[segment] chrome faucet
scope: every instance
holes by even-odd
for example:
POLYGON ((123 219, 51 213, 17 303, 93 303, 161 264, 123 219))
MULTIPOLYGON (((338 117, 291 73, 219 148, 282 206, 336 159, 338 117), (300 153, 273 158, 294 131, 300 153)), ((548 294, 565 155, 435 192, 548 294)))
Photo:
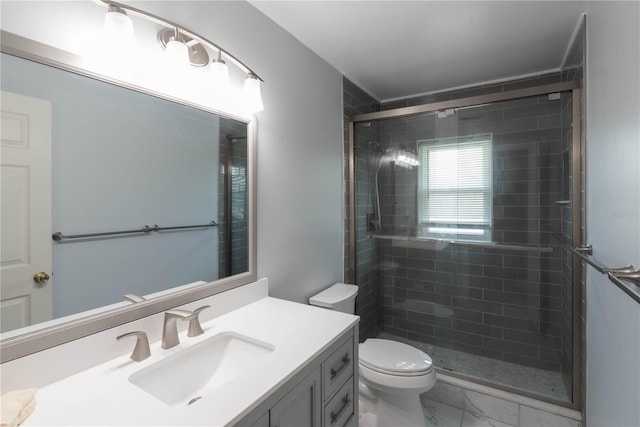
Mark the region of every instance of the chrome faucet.
POLYGON ((199 320, 199 313, 210 306, 206 305, 197 309, 192 312, 187 310, 175 309, 165 312, 163 328, 162 344, 161 347, 165 349, 171 348, 179 344, 179 341, 177 329, 177 319, 189 321, 187 336, 192 337, 200 335, 204 333, 199 320))

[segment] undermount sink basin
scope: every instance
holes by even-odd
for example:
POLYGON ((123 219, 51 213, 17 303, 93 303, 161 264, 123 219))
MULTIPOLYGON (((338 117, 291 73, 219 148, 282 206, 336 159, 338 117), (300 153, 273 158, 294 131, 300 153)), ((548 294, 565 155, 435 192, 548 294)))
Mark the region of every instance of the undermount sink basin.
POLYGON ((246 336, 232 332, 224 332, 194 345, 136 372, 129 377, 130 382, 170 406, 185 406, 195 402, 200 398, 235 378, 258 360, 266 356, 274 350, 273 346, 246 336))

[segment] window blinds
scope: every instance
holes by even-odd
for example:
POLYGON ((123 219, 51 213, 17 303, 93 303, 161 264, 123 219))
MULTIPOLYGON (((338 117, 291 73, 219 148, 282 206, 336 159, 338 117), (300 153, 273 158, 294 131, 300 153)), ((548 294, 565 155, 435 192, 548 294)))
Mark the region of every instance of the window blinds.
POLYGON ((456 139, 425 141, 419 141, 418 147, 420 164, 419 177, 418 215, 421 225, 428 226, 427 234, 451 233, 476 236, 483 240, 488 237, 491 223, 492 203, 492 152, 490 135, 484 135, 471 141, 467 138, 463 143, 456 139))

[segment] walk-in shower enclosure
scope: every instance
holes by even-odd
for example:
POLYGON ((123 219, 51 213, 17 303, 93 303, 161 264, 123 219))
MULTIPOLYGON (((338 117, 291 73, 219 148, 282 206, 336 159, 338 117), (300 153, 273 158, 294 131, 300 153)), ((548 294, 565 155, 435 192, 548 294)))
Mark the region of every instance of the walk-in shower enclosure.
POLYGON ((365 292, 379 294, 379 319, 373 335, 410 343, 428 352, 440 370, 491 386, 571 407, 578 407, 580 386, 579 263, 573 260, 571 247, 581 244, 580 117, 580 90, 573 81, 357 115, 349 122, 350 262, 356 284, 365 292))

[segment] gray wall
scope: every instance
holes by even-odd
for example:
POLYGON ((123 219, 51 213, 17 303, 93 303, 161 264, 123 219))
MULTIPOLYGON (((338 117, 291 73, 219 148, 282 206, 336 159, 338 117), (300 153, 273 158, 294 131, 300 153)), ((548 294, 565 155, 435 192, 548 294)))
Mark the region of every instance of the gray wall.
MULTIPOLYGON (((593 245, 595 257, 608 266, 640 265, 640 79, 640 2, 589 2, 587 10, 587 50, 586 61, 587 121, 586 143, 587 169, 587 241, 593 245)), ((640 426, 640 376, 637 369, 640 356, 640 306, 612 284, 605 276, 589 267, 587 278, 586 338, 587 350, 587 400, 586 413, 588 426, 640 426)))
POLYGON ((170 18, 215 41, 251 66, 265 81, 262 92, 265 110, 257 114, 258 122, 258 275, 269 277, 271 295, 304 303, 316 292, 331 284, 342 280, 342 150, 341 74, 246 2, 135 2, 139 7, 170 18))
MULTIPOLYGON (((342 186, 342 95, 341 74, 248 3, 232 1, 137 1, 128 3, 183 25, 219 44, 252 67, 265 81, 262 92, 265 108, 258 116, 258 275, 270 277, 271 295, 305 303, 312 294, 343 278, 343 257, 342 186)), ((14 15, 30 11, 29 17, 20 25, 8 29, 5 10, 8 2, 3 2, 3 28, 37 40, 53 40, 75 46, 81 41, 74 39, 72 29, 90 29, 101 24, 101 19, 76 20, 73 25, 61 25, 68 17, 64 7, 56 8, 51 2, 10 4, 14 15)), ((99 6, 87 1, 85 8, 87 12, 99 6)))

